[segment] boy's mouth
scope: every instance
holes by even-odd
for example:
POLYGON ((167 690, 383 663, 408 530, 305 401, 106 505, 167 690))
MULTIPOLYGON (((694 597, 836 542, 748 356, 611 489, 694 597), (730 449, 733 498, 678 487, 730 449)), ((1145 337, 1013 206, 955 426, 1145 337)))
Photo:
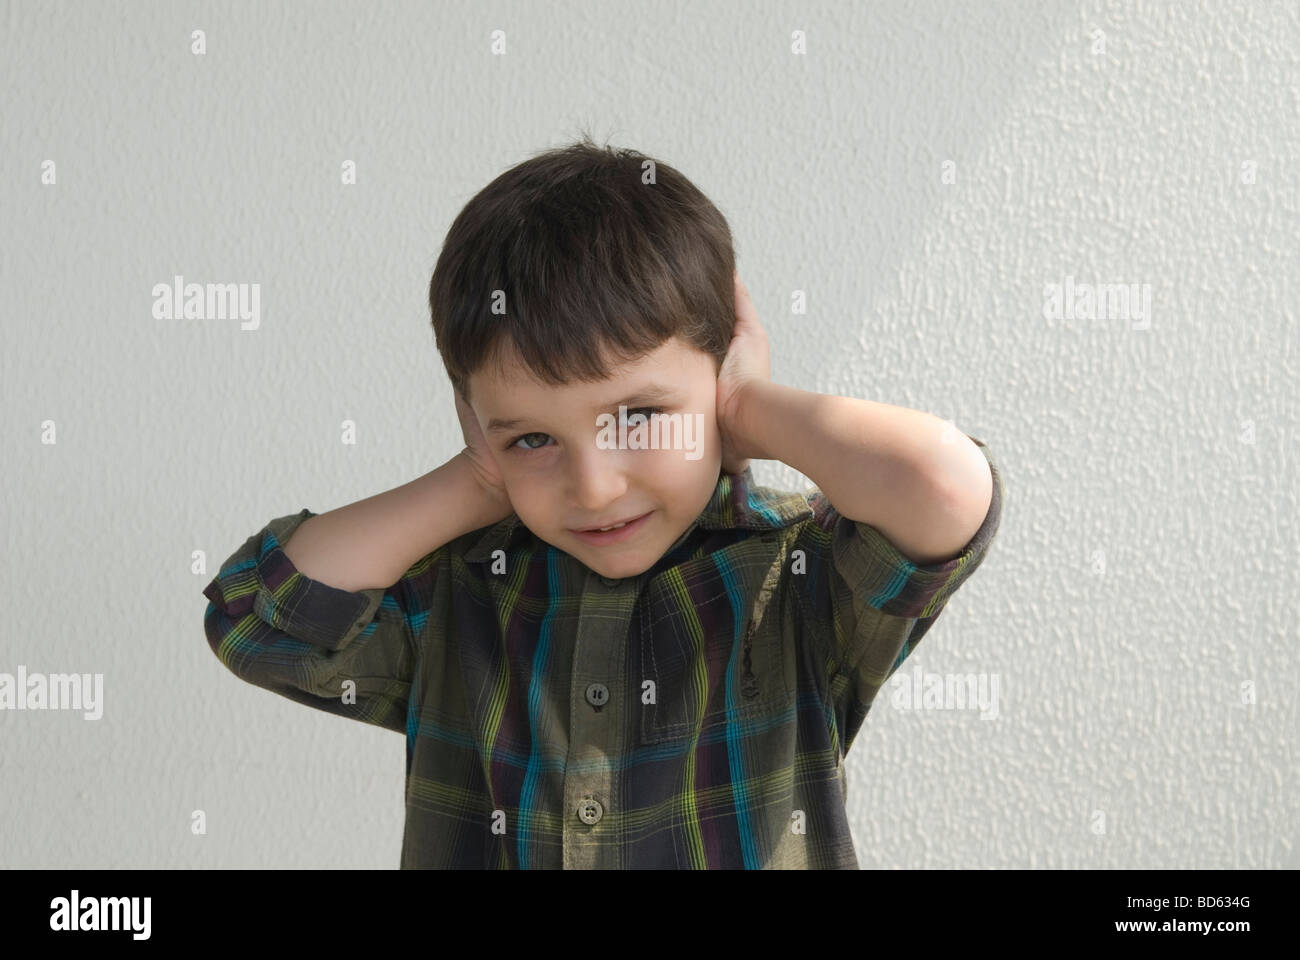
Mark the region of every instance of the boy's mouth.
POLYGON ((604 525, 608 528, 603 530, 598 527, 582 529, 573 529, 574 533, 585 541, 596 545, 617 542, 627 538, 644 525, 647 519, 654 511, 645 513, 604 525))

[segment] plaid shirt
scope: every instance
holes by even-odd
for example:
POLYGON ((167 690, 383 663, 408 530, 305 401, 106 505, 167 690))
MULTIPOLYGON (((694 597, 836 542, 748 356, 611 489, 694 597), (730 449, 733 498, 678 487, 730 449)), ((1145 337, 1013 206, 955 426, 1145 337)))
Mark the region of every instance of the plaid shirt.
POLYGON ((948 599, 981 563, 999 525, 1003 484, 987 446, 971 437, 984 453, 995 481, 991 506, 982 526, 957 558, 927 567, 914 565, 873 527, 841 517, 819 491, 784 493, 755 485, 751 471, 721 475, 709 505, 653 567, 637 577, 606 579, 531 533, 516 515, 453 540, 415 563, 392 588, 347 592, 304 577, 279 548, 311 510, 273 519, 229 558, 206 589, 205 632, 214 654, 238 677, 306 705, 406 734, 404 868, 858 868, 846 813, 843 760, 878 691, 928 631, 948 599))

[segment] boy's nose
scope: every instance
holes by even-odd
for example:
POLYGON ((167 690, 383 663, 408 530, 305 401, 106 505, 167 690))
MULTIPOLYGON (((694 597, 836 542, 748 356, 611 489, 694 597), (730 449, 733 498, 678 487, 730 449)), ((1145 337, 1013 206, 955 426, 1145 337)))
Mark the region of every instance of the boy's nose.
POLYGON ((578 509, 590 516, 604 515, 609 507, 616 504, 624 495, 627 489, 627 482, 622 465, 622 458, 619 450, 601 450, 594 447, 590 450, 582 451, 571 459, 569 474, 569 498, 578 509))

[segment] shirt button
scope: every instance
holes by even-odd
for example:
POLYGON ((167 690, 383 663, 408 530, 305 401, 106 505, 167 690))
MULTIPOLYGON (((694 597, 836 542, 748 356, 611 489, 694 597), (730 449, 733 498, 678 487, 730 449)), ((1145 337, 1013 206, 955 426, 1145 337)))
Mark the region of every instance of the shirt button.
POLYGON ((610 587, 616 586, 620 583, 620 579, 607 577, 602 575, 600 579, 603 584, 610 587))
POLYGON ((594 707, 601 707, 609 700, 609 692, 606 685, 599 683, 592 683, 587 686, 585 693, 587 702, 594 707))
POLYGON ((603 809, 600 803, 594 799, 588 798, 580 802, 577 812, 580 819, 585 823, 589 825, 593 825, 599 821, 603 815, 603 809))

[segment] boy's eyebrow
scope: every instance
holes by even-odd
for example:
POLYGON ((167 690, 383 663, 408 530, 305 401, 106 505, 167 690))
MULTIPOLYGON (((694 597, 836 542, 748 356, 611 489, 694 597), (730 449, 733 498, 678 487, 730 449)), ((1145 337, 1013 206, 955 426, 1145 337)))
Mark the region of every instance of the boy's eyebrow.
MULTIPOLYGON (((601 409, 606 410, 620 406, 632 407, 636 405, 641 405, 659 402, 672 398, 676 394, 676 390, 663 386, 656 385, 646 387, 621 400, 605 404, 601 409)), ((486 426, 485 431, 489 433, 500 432, 513 429, 526 422, 527 418, 491 418, 486 426)))

